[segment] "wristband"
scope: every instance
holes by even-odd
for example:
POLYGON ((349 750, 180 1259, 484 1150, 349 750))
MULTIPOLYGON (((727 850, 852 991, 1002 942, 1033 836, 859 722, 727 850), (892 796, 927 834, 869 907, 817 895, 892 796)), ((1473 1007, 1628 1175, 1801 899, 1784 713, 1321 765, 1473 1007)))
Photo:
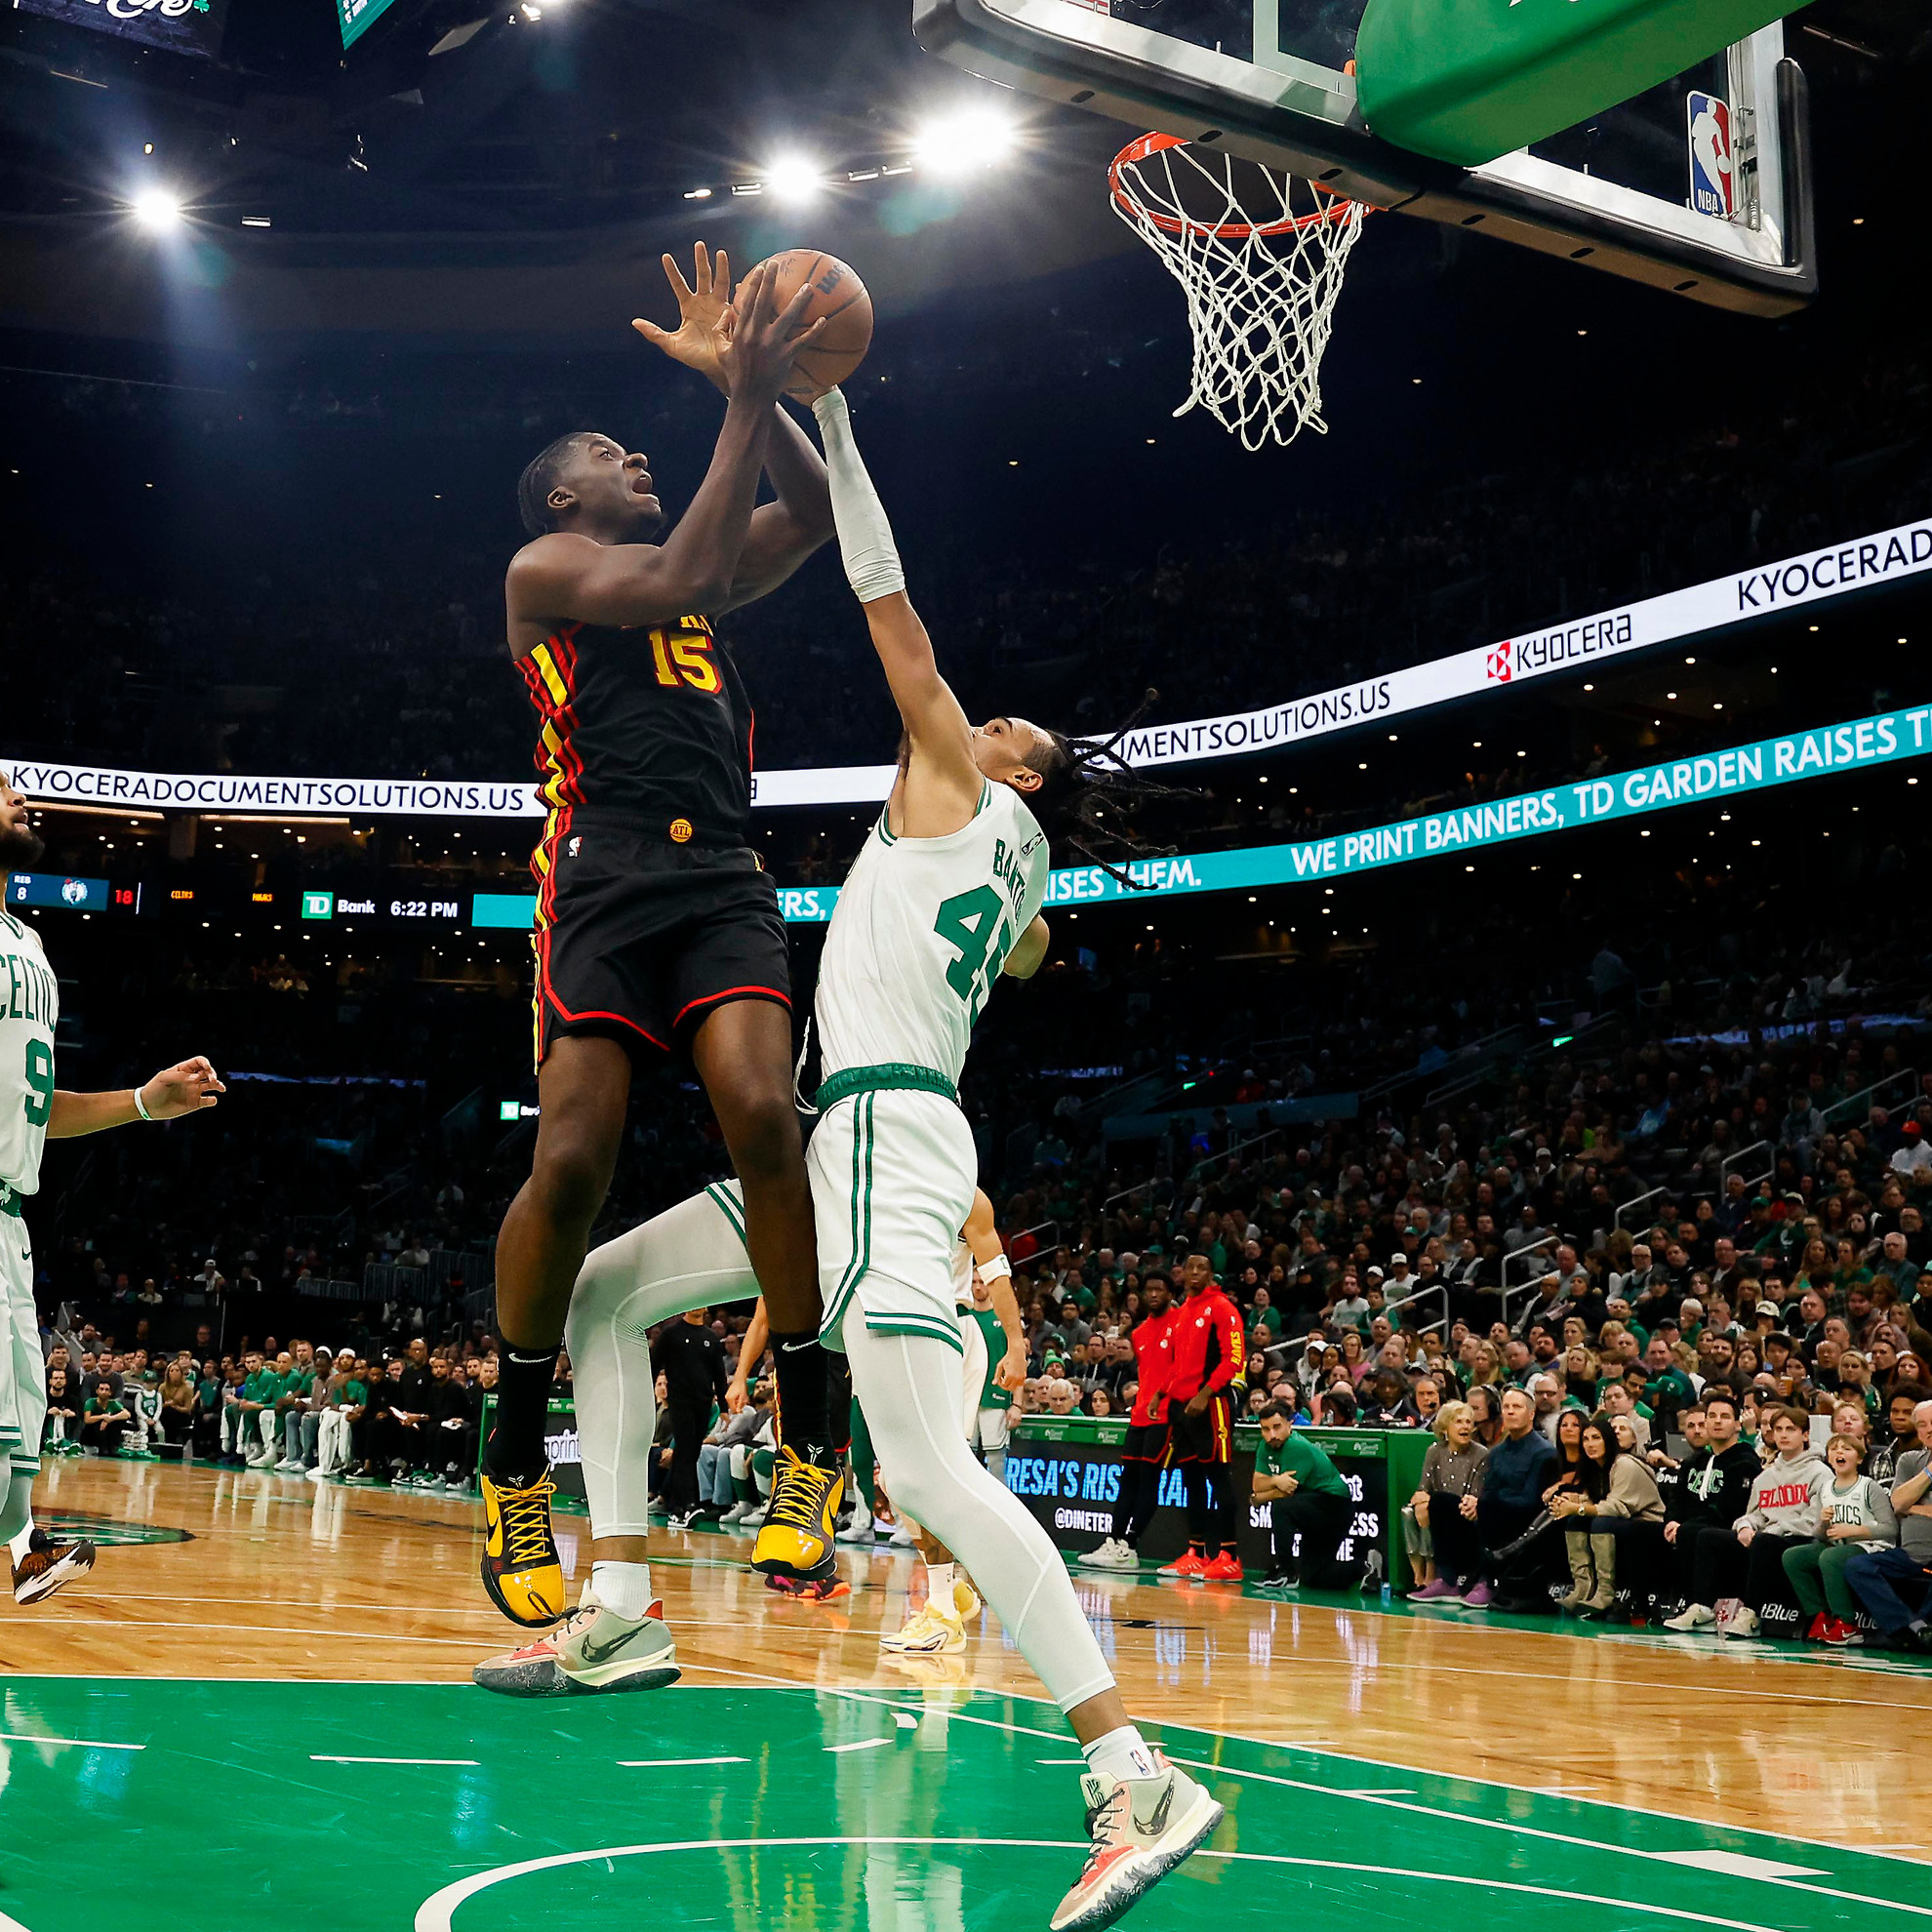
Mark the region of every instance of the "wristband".
POLYGON ((139 1118, 144 1122, 153 1123, 155 1118, 149 1110, 142 1097, 142 1088, 138 1085, 133 1091, 133 1103, 139 1118))
POLYGON ((1003 1277, 1011 1278, 1012 1270, 1010 1260, 1005 1253, 1001 1252, 989 1261, 978 1264, 982 1278, 989 1284, 995 1279, 1003 1277))

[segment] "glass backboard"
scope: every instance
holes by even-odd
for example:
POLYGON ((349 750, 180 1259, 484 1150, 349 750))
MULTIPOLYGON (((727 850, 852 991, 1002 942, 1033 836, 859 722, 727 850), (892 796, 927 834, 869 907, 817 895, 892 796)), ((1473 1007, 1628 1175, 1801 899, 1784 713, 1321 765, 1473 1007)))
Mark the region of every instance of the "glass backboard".
POLYGON ((1362 121, 1350 65, 1365 0, 914 0, 914 34, 925 49, 990 80, 1110 116, 1138 133, 1159 130, 1304 175, 1354 199, 1498 236, 1722 307, 1774 316, 1801 305, 1815 291, 1804 81, 1775 23, 1670 81, 1533 146, 1468 170, 1405 151, 1378 139, 1362 121))

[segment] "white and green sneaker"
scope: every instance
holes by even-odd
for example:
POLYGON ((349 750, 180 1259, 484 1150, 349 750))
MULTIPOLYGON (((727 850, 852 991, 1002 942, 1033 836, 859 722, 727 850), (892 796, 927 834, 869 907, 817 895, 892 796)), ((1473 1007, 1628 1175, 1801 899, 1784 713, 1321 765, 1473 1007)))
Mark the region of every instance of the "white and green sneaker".
POLYGON ((1156 1777, 1116 1781, 1086 1772, 1083 1777, 1091 1849, 1084 1870, 1052 1917, 1051 1932, 1086 1932, 1114 1923, 1152 1886, 1193 1853, 1221 1823, 1225 1809, 1201 1785, 1174 1766, 1155 1749, 1156 1777))
POLYGON ((663 1620, 662 1600, 653 1600, 642 1619, 626 1619, 602 1605, 586 1587, 576 1611, 557 1628, 526 1645, 481 1663, 471 1670, 474 1683, 504 1695, 532 1697, 658 1689, 679 1679, 673 1637, 663 1620))

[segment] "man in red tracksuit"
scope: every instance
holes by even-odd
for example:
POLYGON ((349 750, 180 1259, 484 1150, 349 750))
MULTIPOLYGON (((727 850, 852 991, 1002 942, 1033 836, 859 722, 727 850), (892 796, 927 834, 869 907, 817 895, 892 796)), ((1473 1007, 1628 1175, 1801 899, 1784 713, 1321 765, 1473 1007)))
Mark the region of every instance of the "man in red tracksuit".
POLYGON ((1232 1430, 1237 1405, 1244 1395, 1245 1341, 1239 1309, 1218 1285, 1206 1256, 1193 1253, 1183 1266, 1184 1301, 1175 1314, 1167 1389, 1173 1452, 1184 1472, 1189 1538, 1188 1553, 1160 1569, 1161 1576, 1240 1582, 1243 1573, 1236 1554, 1237 1504, 1230 1478, 1232 1430))
POLYGON ((1156 1508, 1160 1474, 1170 1464, 1170 1427, 1167 1396, 1173 1329, 1179 1314, 1166 1282, 1155 1278, 1143 1292, 1143 1313, 1130 1333, 1137 1359, 1137 1392, 1130 1416, 1123 1452, 1115 1534, 1077 1559, 1085 1567, 1127 1571, 1139 1568, 1138 1542, 1156 1508))

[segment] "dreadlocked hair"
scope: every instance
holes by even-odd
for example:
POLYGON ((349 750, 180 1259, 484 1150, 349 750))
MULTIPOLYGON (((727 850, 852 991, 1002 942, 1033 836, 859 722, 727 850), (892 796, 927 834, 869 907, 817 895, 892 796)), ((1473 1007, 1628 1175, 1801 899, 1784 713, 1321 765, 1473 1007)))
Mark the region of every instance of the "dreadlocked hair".
POLYGON ((552 532, 556 528, 546 499, 586 432, 569 432, 554 440, 528 464, 519 480, 517 494, 519 514, 528 535, 534 539, 552 532))
POLYGON ((1046 729, 1048 745, 1027 762, 1042 775, 1043 784, 1026 800, 1054 848, 1069 848, 1107 873, 1128 892, 1154 889, 1133 878, 1124 867, 1134 860, 1171 855, 1178 848, 1145 842, 1131 828, 1131 816, 1144 805, 1197 796, 1193 791, 1170 786, 1147 778, 1126 761, 1117 748, 1156 701, 1159 693, 1150 687, 1131 716, 1105 740, 1070 737, 1046 729))

